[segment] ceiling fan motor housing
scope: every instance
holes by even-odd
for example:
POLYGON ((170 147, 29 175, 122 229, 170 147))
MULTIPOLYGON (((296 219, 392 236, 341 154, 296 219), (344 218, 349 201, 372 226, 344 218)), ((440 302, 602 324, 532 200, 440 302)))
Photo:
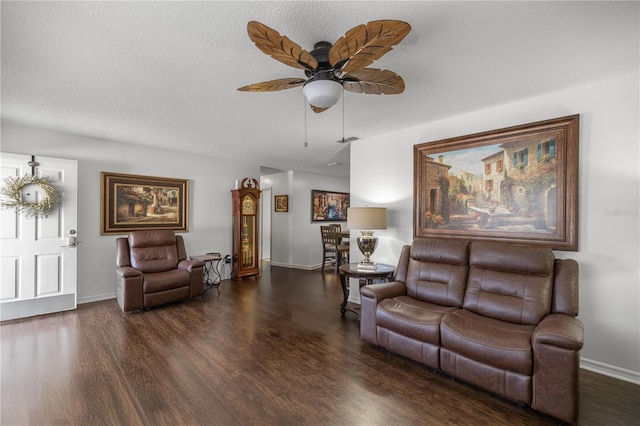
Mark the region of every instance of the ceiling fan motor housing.
POLYGON ((329 52, 332 46, 332 43, 325 41, 321 41, 314 44, 314 49, 309 53, 321 64, 326 64, 327 67, 329 67, 329 62, 328 58, 329 52))
MULTIPOLYGON (((308 77, 312 77, 320 71, 327 70, 332 70, 333 72, 333 67, 330 65, 328 57, 329 56, 329 52, 332 46, 331 42, 321 41, 314 44, 314 49, 309 53, 315 58, 318 63, 317 69, 311 70, 306 70, 305 73, 308 77)), ((334 75, 336 73, 331 73, 334 75)))

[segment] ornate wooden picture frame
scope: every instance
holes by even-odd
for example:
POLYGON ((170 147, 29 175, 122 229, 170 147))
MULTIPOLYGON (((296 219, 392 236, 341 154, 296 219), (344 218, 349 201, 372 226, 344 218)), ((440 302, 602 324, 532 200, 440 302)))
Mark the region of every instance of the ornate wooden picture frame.
POLYGON ((288 195, 275 195, 274 198, 274 211, 277 212, 288 212, 288 195))
POLYGON ((546 246, 557 250, 578 251, 578 166, 579 114, 502 129, 414 145, 414 236, 505 241, 546 246))
POLYGON ((166 229, 187 232, 188 228, 189 180, 115 173, 101 172, 101 234, 122 234, 133 230, 156 229, 166 229))

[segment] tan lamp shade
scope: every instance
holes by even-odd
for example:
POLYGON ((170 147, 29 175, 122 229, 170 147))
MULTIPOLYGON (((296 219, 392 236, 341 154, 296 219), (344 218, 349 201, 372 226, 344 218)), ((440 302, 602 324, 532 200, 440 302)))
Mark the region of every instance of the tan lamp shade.
POLYGON ((371 207, 349 207, 347 213, 347 228, 352 229, 370 230, 379 229, 387 229, 387 208, 371 207))

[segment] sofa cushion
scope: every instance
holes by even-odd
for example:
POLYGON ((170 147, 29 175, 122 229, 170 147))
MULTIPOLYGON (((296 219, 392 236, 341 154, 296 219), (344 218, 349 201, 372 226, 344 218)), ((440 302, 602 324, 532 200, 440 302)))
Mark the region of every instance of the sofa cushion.
POLYGON ((448 312, 455 310, 455 307, 446 307, 425 302, 406 296, 401 296, 393 298, 385 299, 378 304, 378 308, 376 314, 377 326, 391 330, 398 334, 414 339, 436 345, 440 346, 440 324, 443 316, 448 312))
POLYGON ((417 238, 412 243, 406 278, 407 295, 422 301, 447 306, 461 307, 462 305, 467 280, 469 243, 467 241, 438 239, 417 238))
POLYGON ((510 371, 525 375, 533 375, 533 359, 531 343, 531 336, 536 326, 515 324, 485 317, 463 309, 459 309, 444 316, 442 320, 441 329, 442 347, 468 358, 506 371, 510 371))
POLYGON ((481 315, 514 323, 534 325, 539 323, 544 316, 550 313, 554 274, 554 257, 551 249, 540 247, 526 247, 502 243, 484 242, 472 242, 469 259, 470 267, 463 308, 481 315))
POLYGON ((188 271, 175 269, 173 270, 156 273, 148 273, 144 275, 143 288, 143 293, 145 294, 165 291, 185 286, 189 288, 191 281, 191 275, 188 271))
POLYGON ((134 231, 130 232, 128 237, 130 250, 131 262, 131 266, 145 273, 167 271, 176 268, 179 260, 176 238, 174 231, 166 230, 159 230, 155 231, 134 231))

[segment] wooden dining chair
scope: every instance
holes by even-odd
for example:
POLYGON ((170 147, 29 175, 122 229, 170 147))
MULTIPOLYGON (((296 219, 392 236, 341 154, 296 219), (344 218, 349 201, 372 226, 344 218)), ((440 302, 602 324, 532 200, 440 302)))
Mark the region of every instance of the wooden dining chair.
POLYGON ((344 262, 348 262, 349 254, 349 245, 341 244, 340 239, 337 233, 337 228, 332 225, 322 225, 320 226, 323 249, 323 256, 321 270, 323 273, 326 262, 331 261, 334 263, 334 268, 336 275, 338 272, 339 265, 344 262))
POLYGON ((338 234, 338 239, 339 245, 349 245, 349 233, 348 231, 342 232, 341 225, 342 224, 336 223, 331 223, 333 224, 329 224, 329 226, 333 226, 338 234))

